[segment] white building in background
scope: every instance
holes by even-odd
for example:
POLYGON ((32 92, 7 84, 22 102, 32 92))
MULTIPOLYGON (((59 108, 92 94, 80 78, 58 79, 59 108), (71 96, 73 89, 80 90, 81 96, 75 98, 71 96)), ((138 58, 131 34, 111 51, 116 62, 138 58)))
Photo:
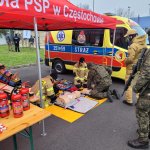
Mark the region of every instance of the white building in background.
MULTIPOLYGON (((29 41, 30 36, 31 38, 31 34, 34 38, 35 36, 34 31, 28 30, 14 30, 14 33, 20 34, 21 38, 20 36, 21 39, 20 44, 21 47, 28 47, 29 45, 28 41, 29 41)), ((46 32, 44 31, 40 31, 38 32, 39 36, 40 48, 44 48, 45 46, 45 38, 46 32)), ((1 36, 0 37, 0 45, 4 45, 7 44, 6 39, 4 35, 3 35, 1 36)))
POLYGON ((30 39, 31 35, 31 30, 24 30, 23 29, 22 34, 23 39, 30 39))
POLYGON ((2 35, 0 37, 0 45, 4 45, 7 44, 6 41, 5 37, 6 36, 2 35))
MULTIPOLYGON (((35 35, 34 31, 28 30, 15 30, 15 34, 16 33, 20 35, 21 42, 20 40, 20 46, 23 47, 28 47, 29 45, 29 41, 28 43, 30 36, 31 38, 31 34, 34 38, 35 36, 35 35)), ((45 46, 45 38, 46 32, 44 31, 40 31, 38 32, 39 38, 39 42, 40 48, 44 48, 45 46)), ((34 43, 35 45, 35 41, 34 39, 34 43)))

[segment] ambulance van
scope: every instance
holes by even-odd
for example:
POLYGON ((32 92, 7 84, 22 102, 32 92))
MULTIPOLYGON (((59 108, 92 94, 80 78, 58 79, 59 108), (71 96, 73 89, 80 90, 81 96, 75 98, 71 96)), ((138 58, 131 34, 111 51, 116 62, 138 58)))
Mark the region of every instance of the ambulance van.
MULTIPOLYGON (((48 65, 52 64, 52 68, 56 70, 59 73, 63 73, 67 68, 67 70, 71 70, 73 69, 73 65, 78 61, 80 57, 84 57, 86 62, 91 62, 102 65, 108 66, 112 66, 113 71, 112 76, 118 78, 125 80, 126 68, 124 60, 125 60, 128 54, 128 48, 129 44, 128 39, 123 37, 127 32, 127 31, 131 29, 135 29, 137 31, 138 35, 143 35, 147 33, 136 23, 130 19, 125 18, 117 16, 112 16, 112 17, 117 19, 117 25, 114 43, 114 48, 113 45, 114 30, 110 29, 77 29, 71 30, 51 31, 48 35, 48 37, 46 34, 45 51, 45 64, 48 65)), ((148 37, 147 40, 147 44, 149 45, 148 41, 148 37)))

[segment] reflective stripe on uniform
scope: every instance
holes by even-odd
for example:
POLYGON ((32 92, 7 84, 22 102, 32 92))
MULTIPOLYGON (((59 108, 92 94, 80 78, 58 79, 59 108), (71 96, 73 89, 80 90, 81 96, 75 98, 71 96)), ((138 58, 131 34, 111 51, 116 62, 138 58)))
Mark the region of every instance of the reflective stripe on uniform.
POLYGON ((79 80, 83 81, 85 78, 75 77, 75 80, 79 80))
POLYGON ((51 87, 47 89, 47 92, 51 92, 49 91, 53 92, 54 91, 53 87, 51 87))
POLYGON ((42 80, 42 85, 44 86, 46 83, 46 81, 42 80))
POLYGON ((74 67, 73 70, 80 70, 82 71, 89 70, 85 67, 74 67))
POLYGON ((74 66, 73 70, 77 70, 79 68, 75 67, 74 66))
POLYGON ((44 95, 43 94, 42 99, 46 99, 46 96, 44 95))
POLYGON ((87 70, 87 68, 79 68, 79 70, 83 71, 87 70))
MULTIPOLYGON (((36 96, 40 96, 40 92, 38 91, 36 95, 36 96)), ((42 97, 43 100, 47 98, 46 97, 44 94, 42 97)))

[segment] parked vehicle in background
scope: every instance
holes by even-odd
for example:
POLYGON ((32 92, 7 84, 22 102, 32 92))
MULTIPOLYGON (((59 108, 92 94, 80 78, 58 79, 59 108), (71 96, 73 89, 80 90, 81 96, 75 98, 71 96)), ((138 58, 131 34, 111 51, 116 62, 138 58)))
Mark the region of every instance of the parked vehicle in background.
MULTIPOLYGON (((131 29, 135 29, 139 35, 143 35, 147 33, 136 23, 130 19, 117 16, 112 16, 112 17, 117 19, 117 25, 114 44, 114 49, 113 46, 113 40, 114 30, 110 29, 77 29, 71 30, 55 31, 51 31, 47 36, 46 34, 45 47, 45 63, 46 65, 50 65, 50 61, 52 62, 52 66, 58 73, 62 73, 67 69, 71 70, 73 69, 73 65, 78 61, 80 57, 84 57, 86 62, 95 62, 93 63, 109 66, 113 65, 112 66, 113 71, 112 76, 118 78, 125 80, 126 67, 124 61, 126 59, 128 51, 127 51, 129 44, 128 39, 124 38, 124 36, 127 32, 127 31, 131 29)), ((148 37, 147 39, 147 44, 149 44, 148 37)))

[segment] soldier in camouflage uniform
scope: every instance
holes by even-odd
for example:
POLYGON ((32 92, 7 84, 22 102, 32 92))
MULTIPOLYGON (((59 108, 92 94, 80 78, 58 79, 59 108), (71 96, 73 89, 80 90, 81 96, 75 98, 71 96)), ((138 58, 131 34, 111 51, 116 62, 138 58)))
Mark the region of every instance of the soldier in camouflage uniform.
POLYGON ((107 93, 111 84, 112 84, 111 73, 112 72, 110 68, 108 67, 106 67, 98 65, 91 63, 90 62, 87 66, 89 70, 89 71, 87 79, 87 87, 92 90, 90 92, 91 97, 99 99, 105 98, 107 97, 107 93))
POLYGON ((136 107, 136 114, 139 127, 138 131, 137 129, 139 136, 139 138, 135 140, 128 141, 128 145, 131 147, 139 149, 144 149, 149 147, 150 129, 150 49, 147 49, 143 58, 143 62, 141 65, 140 70, 136 83, 133 87, 133 91, 140 94, 136 107))

